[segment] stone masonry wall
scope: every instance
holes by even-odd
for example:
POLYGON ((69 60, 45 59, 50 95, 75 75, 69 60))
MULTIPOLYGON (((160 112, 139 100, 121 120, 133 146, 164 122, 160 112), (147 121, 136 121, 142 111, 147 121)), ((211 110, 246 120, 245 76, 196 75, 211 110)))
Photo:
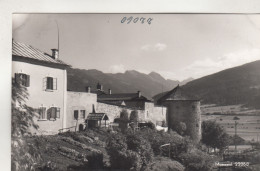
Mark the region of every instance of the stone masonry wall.
POLYGON ((190 136, 194 141, 199 142, 199 141, 201 137, 201 127, 200 102, 198 101, 192 101, 186 100, 188 101, 172 101, 166 102, 166 104, 168 108, 168 118, 167 120, 169 129, 176 130, 176 128, 180 122, 184 122, 186 125, 186 132, 185 134, 190 136))

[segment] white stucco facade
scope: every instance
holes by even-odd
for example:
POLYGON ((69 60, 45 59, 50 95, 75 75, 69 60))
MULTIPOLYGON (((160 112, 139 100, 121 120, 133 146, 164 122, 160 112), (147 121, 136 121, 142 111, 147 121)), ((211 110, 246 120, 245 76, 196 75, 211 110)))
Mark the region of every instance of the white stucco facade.
POLYGON ((36 109, 43 107, 47 110, 52 107, 56 107, 60 109, 59 118, 51 119, 52 120, 45 119, 35 118, 36 123, 39 125, 39 130, 38 128, 37 134, 53 134, 58 133, 58 130, 66 127, 66 107, 67 101, 66 103, 67 95, 67 76, 66 69, 57 68, 24 62, 18 61, 12 61, 12 77, 14 78, 16 73, 20 73, 25 74, 30 76, 30 84, 27 88, 29 94, 29 98, 26 103, 27 105, 32 107, 36 109), (46 90, 46 77, 51 77, 55 79, 55 90, 46 90))
POLYGON ((84 125, 84 129, 85 127, 85 120, 89 114, 90 113, 92 112, 94 106, 96 110, 97 100, 97 95, 93 93, 83 92, 76 92, 68 91, 67 94, 67 112, 66 119, 67 117, 67 122, 66 124, 68 129, 64 130, 67 131, 67 130, 74 131, 75 129, 75 125, 76 127, 77 125, 76 130, 80 130, 79 129, 80 124, 84 125), (78 119, 76 119, 75 120, 74 115, 75 110, 78 114, 78 119), (85 117, 82 116, 82 111, 84 111, 85 115, 85 117))

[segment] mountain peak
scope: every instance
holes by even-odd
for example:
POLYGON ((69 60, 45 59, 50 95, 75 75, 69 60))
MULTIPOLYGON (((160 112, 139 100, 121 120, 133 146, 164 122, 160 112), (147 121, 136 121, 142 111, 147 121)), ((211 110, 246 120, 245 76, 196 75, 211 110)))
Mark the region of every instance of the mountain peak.
POLYGON ((165 78, 160 75, 160 74, 153 71, 152 72, 148 74, 148 75, 154 79, 155 80, 156 80, 160 82, 161 81, 165 81, 165 78))

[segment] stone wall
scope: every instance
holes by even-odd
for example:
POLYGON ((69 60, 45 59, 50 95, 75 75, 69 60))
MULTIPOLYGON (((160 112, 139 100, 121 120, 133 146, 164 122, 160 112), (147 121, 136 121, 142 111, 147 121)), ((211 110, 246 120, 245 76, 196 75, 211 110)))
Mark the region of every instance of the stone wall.
POLYGON ((177 101, 169 101, 164 104, 167 106, 167 113, 168 117, 167 120, 169 129, 176 130, 176 128, 179 124, 180 122, 184 122, 186 125, 186 130, 185 134, 190 136, 194 141, 199 142, 201 138, 201 118, 200 105, 200 101, 185 100, 181 100, 177 101))
MULTIPOLYGON (((139 119, 140 122, 151 121, 156 124, 157 122, 161 122, 166 120, 166 108, 164 107, 160 107, 156 106, 155 107, 153 103, 145 103, 145 110, 136 110, 138 113, 139 119)), ((120 117, 120 113, 124 108, 129 113, 129 117, 132 111, 134 111, 135 109, 117 105, 108 104, 100 102, 97 102, 96 112, 105 113, 107 114, 109 118, 109 122, 113 122, 115 118, 116 118, 120 117)))
POLYGON ((144 118, 145 120, 153 122, 154 124, 158 124, 164 122, 162 121, 166 121, 166 112, 167 108, 165 107, 159 106, 155 106, 154 103, 148 102, 146 102, 145 105, 145 118, 144 118))
POLYGON ((96 111, 98 113, 106 113, 109 119, 109 122, 114 122, 115 117, 116 118, 119 118, 120 116, 120 112, 124 109, 126 109, 129 114, 130 114, 132 110, 128 108, 122 106, 109 104, 104 103, 100 102, 97 102, 96 111))

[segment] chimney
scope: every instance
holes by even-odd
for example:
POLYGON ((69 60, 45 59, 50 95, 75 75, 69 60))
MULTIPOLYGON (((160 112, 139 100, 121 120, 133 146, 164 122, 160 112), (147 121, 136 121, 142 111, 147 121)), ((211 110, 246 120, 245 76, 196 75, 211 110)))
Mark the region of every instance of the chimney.
POLYGON ((96 113, 94 104, 92 104, 92 113, 96 113))
POLYGON ((137 91, 139 99, 141 96, 141 92, 139 91, 137 91))
POLYGON ((108 89, 108 94, 111 95, 112 94, 112 90, 110 89, 108 89))
POLYGON ((90 93, 91 91, 91 87, 89 86, 86 87, 86 92, 90 93))
POLYGON ((103 90, 103 86, 99 83, 97 85, 97 90, 103 91, 101 90, 103 90))
POLYGON ((58 49, 51 49, 52 51, 52 58, 56 60, 58 59, 59 54, 58 53, 58 49))

